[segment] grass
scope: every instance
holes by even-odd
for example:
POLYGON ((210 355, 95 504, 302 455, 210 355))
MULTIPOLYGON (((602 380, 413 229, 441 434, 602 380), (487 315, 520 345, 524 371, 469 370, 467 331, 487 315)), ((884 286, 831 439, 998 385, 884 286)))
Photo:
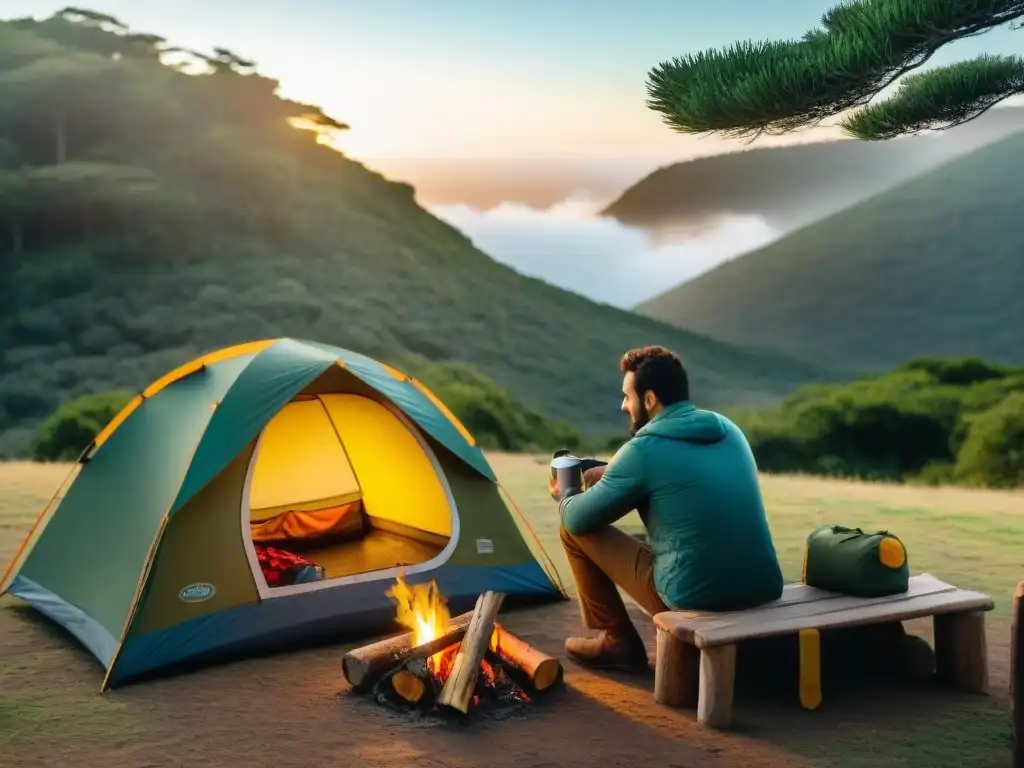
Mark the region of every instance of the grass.
MULTIPOLYGON (((789 476, 765 476, 762 480, 773 532, 787 578, 798 577, 804 536, 817 525, 832 522, 873 529, 888 528, 906 540, 914 572, 930 572, 946 580, 991 594, 997 601, 996 615, 1006 616, 1013 587, 1022 577, 1020 553, 1024 548, 1024 493, 871 484, 789 476)), ((951 768, 967 764, 987 768, 1006 765, 1009 740, 1009 719, 995 700, 960 698, 943 699, 935 713, 906 711, 906 719, 881 716, 862 703, 835 730, 827 726, 836 713, 820 712, 822 727, 766 727, 746 736, 770 742, 801 756, 810 766, 850 766, 854 768, 951 768)), ((37 741, 65 723, 74 723, 75 732, 110 733, 112 742, 120 738, 119 728, 142 734, 146 726, 120 705, 113 708, 89 699, 62 698, 59 691, 40 689, 37 693, 0 696, 0 749, 11 748, 27 733, 37 741)), ((68 465, 0 463, 0 562, 10 559, 25 532, 67 474, 68 465)), ((546 491, 544 457, 492 453, 492 465, 566 579, 569 571, 557 541, 557 512, 546 491)), ((4 678, 36 675, 32 660, 3 660, 4 678)), ((640 520, 632 514, 619 523, 625 530, 640 531, 640 520)), ((60 643, 40 650, 59 659, 60 643)), ((1005 628, 1006 621, 993 621, 992 637, 1005 628)))
MULTIPOLYGON (((888 529, 905 541, 912 569, 916 573, 928 572, 963 587, 987 592, 997 601, 996 615, 1008 616, 1014 585, 1024 577, 1020 552, 1024 551, 1024 492, 979 491, 948 487, 924 487, 836 480, 812 477, 767 475, 761 479, 772 531, 786 578, 799 579, 805 538, 812 529, 822 524, 838 524, 875 530, 888 529)), ((561 569, 567 567, 557 544, 557 513, 544 484, 547 458, 507 454, 492 454, 491 461, 504 484, 561 569)), ((630 532, 643 530, 639 517, 633 512, 618 524, 630 532)))
MULTIPOLYGON (((815 526, 832 523, 872 529, 889 529, 905 541, 914 573, 929 572, 947 581, 991 594, 997 603, 996 616, 1008 616, 1014 585, 1024 577, 1020 552, 1024 551, 1024 491, 984 491, 945 487, 918 487, 792 476, 763 476, 763 488, 774 538, 787 579, 799 579, 804 539, 815 526)), ((9 561, 24 534, 70 470, 66 464, 0 463, 0 562, 9 561)), ((547 495, 545 480, 547 458, 535 456, 497 453, 489 456, 503 484, 548 551, 564 578, 568 578, 567 564, 558 545, 556 508, 547 495)), ((629 532, 641 532, 642 523, 634 512, 618 523, 629 532)))

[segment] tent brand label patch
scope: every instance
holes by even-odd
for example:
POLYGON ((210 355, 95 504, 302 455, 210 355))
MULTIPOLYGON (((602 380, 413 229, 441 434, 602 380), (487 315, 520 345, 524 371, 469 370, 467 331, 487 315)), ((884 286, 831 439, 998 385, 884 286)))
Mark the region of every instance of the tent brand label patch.
POLYGON ((212 597, 216 592, 214 585, 207 583, 197 583, 186 586, 179 592, 179 598, 184 602, 191 603, 204 601, 212 597))
POLYGON ((476 539, 476 550, 478 554, 492 554, 494 551, 493 541, 489 539, 476 539))

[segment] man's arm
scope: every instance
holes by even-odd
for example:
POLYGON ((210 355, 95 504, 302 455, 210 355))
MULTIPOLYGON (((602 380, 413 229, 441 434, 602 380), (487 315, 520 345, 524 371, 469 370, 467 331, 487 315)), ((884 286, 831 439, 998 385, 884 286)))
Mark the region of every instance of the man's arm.
POLYGON ((570 534, 585 534, 594 532, 613 523, 635 509, 643 500, 646 488, 639 451, 631 441, 621 448, 606 467, 602 478, 585 492, 567 497, 560 502, 559 509, 563 525, 570 534))

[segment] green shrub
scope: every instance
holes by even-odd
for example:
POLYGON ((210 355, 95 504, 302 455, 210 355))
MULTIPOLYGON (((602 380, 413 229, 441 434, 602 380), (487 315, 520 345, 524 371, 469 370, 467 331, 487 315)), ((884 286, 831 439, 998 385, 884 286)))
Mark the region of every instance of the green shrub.
POLYGON ((77 459, 98 433, 132 398, 132 392, 119 390, 85 395, 63 403, 42 422, 32 453, 35 459, 41 461, 68 461, 77 459))
POLYGON ((468 364, 430 362, 416 358, 404 361, 404 369, 425 384, 461 421, 482 448, 518 452, 548 450, 563 447, 578 450, 583 446, 583 440, 579 431, 567 423, 545 417, 520 403, 489 377, 468 364))
POLYGON ((972 418, 965 441, 958 454, 955 471, 958 480, 973 485, 1008 488, 1024 485, 1024 390, 1010 394, 998 404, 972 418))
POLYGON ((910 481, 934 484, 956 481, 978 485, 1003 486, 1024 484, 1024 444, 1017 446, 1016 418, 1024 411, 1024 370, 994 365, 976 359, 946 360, 929 358, 911 361, 888 374, 839 385, 815 385, 796 391, 776 406, 760 411, 738 411, 733 417, 746 432, 760 468, 767 472, 802 473, 893 481, 910 481))

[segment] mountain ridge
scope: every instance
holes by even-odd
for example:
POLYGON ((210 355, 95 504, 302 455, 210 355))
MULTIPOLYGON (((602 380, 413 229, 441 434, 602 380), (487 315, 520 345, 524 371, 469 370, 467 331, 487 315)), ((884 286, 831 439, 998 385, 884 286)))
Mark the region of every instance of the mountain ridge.
POLYGON ((717 217, 741 215, 760 216, 772 227, 784 233, 841 210, 977 149, 1024 129, 1024 107, 1011 106, 994 109, 976 121, 934 135, 912 136, 886 142, 861 142, 850 139, 812 142, 778 147, 756 147, 684 161, 659 168, 630 187, 601 211, 601 215, 631 226, 653 229, 674 226, 695 226, 717 217))
POLYGON ((1024 363, 1024 262, 1017 256, 1024 248, 1024 229, 1015 223, 1024 204, 1019 182, 1024 169, 1024 133, 1018 133, 953 160, 914 179, 800 229, 764 247, 738 257, 640 304, 638 312, 732 343, 772 350, 846 370, 873 371, 895 366, 914 356, 977 356, 1004 363, 1024 363))

